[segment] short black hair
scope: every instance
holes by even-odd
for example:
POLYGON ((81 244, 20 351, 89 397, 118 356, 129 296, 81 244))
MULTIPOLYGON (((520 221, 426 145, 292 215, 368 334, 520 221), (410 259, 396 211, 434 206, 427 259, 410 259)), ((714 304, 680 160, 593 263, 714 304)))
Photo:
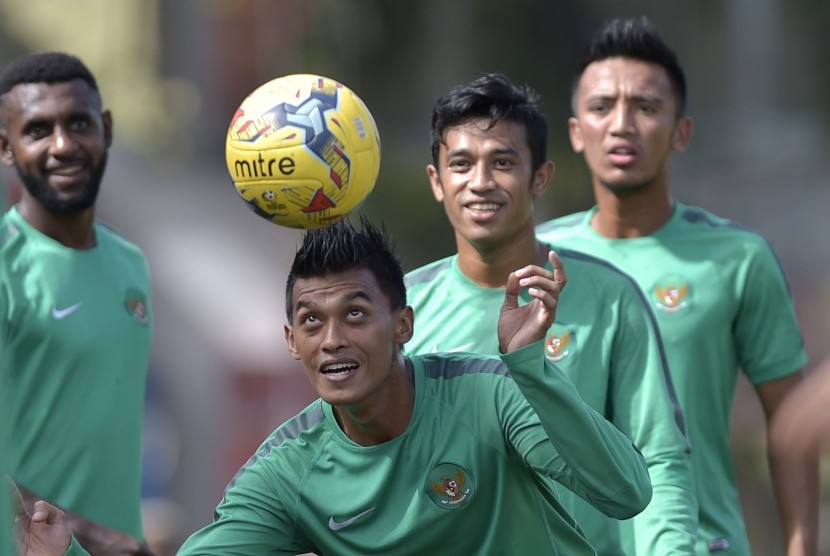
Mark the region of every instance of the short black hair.
POLYGON ((6 66, 0 74, 0 98, 16 86, 20 84, 43 83, 49 84, 60 83, 80 79, 86 82, 95 92, 100 94, 95 77, 80 59, 72 55, 60 52, 41 52, 24 55, 15 59, 6 66))
POLYGON ((289 323, 293 322, 293 290, 297 279, 305 279, 324 276, 356 269, 367 269, 373 274, 381 289, 387 295, 392 310, 403 308, 406 304, 406 290, 401 262, 398 257, 396 244, 390 237, 383 226, 379 228, 362 215, 359 228, 346 219, 329 226, 306 231, 292 263, 286 284, 285 310, 289 323))
MULTIPOLYGON (((665 70, 676 94, 678 106, 678 117, 684 115, 687 97, 686 78, 675 53, 663 40, 650 20, 645 16, 634 18, 618 18, 608 21, 594 36, 580 65, 574 82, 572 99, 576 99, 580 79, 586 68, 592 63, 614 57, 628 58, 658 65, 665 70)), ((574 101, 574 113, 576 108, 574 101)))
POLYGON ((501 121, 510 121, 525 125, 528 144, 531 150, 533 171, 537 170, 545 161, 547 156, 547 122, 541 106, 540 97, 536 91, 527 85, 517 85, 502 73, 488 73, 468 83, 456 86, 437 99, 433 108, 431 127, 431 146, 433 165, 439 166, 438 154, 447 129, 463 124, 472 119, 489 118, 492 127, 501 121))

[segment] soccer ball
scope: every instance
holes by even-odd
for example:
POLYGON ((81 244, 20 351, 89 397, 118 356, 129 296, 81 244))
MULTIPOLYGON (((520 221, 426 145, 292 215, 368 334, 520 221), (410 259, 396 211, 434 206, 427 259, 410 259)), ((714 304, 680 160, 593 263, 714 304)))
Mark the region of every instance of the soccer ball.
POLYGON ((332 79, 316 75, 298 74, 276 78, 260 86, 244 99, 232 119, 226 136, 226 163, 237 192, 256 214, 276 224, 288 227, 310 229, 329 225, 342 219, 362 202, 374 188, 380 165, 380 139, 374 119, 362 100, 346 86, 332 79))

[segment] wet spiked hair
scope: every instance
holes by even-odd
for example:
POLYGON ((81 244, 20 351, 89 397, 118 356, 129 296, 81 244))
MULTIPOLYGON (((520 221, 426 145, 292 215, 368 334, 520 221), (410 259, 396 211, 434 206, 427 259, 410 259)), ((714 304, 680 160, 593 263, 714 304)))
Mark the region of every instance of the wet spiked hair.
POLYGON ((444 135, 448 128, 457 126, 474 119, 485 118, 490 120, 492 126, 502 121, 510 121, 524 125, 532 157, 532 171, 537 170, 546 160, 547 152, 547 124, 538 93, 527 85, 517 85, 502 73, 488 73, 468 83, 456 86, 440 97, 433 106, 431 133, 431 147, 433 164, 439 168, 438 152, 444 141, 444 135))
POLYGON ((356 269, 367 269, 373 274, 378 284, 389 300, 391 309, 400 309, 406 305, 406 291, 401 263, 396 254, 396 245, 386 232, 384 227, 378 228, 365 217, 361 217, 359 227, 345 219, 330 226, 307 231, 304 235, 291 267, 286 284, 285 301, 286 315, 290 324, 293 320, 293 290, 297 280, 324 276, 356 269))
POLYGON ((685 76, 674 51, 665 43, 650 20, 644 16, 637 18, 618 18, 608 21, 594 36, 577 73, 573 88, 573 109, 576 114, 575 101, 580 78, 587 67, 592 63, 614 57, 622 57, 658 65, 666 71, 677 98, 678 108, 678 117, 683 116, 685 109, 687 92, 685 76))

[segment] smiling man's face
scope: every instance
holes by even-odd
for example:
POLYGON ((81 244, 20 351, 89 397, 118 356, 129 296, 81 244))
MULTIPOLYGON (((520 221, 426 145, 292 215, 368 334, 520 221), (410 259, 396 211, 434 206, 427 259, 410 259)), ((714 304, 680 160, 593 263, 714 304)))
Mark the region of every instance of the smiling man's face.
POLYGON ((459 243, 465 242, 480 248, 506 245, 515 238, 520 238, 533 231, 533 208, 535 200, 544 192, 553 174, 553 163, 546 163, 534 173, 531 154, 524 125, 511 121, 501 121, 492 126, 489 118, 479 118, 448 128, 438 152, 438 166, 428 165, 427 171, 435 198, 442 203, 459 243))
POLYGON ((2 106, 2 130, 0 134, 0 150, 4 164, 15 167, 29 196, 51 213, 64 214, 81 211, 92 207, 95 202, 106 165, 107 152, 111 142, 112 123, 109 112, 102 112, 99 94, 80 78, 71 81, 52 84, 38 83, 17 85, 4 95, 2 106))

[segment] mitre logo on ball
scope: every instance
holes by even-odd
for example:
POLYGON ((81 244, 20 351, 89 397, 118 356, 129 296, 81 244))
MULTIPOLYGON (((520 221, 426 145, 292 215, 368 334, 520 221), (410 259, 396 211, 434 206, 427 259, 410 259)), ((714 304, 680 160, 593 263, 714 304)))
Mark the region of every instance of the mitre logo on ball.
POLYGON ((352 90, 332 79, 312 74, 298 74, 276 78, 259 87, 243 100, 230 123, 226 140, 226 162, 237 192, 257 215, 282 226, 310 229, 329 225, 342 219, 362 202, 374 188, 380 165, 380 139, 374 119, 365 104, 352 90))

